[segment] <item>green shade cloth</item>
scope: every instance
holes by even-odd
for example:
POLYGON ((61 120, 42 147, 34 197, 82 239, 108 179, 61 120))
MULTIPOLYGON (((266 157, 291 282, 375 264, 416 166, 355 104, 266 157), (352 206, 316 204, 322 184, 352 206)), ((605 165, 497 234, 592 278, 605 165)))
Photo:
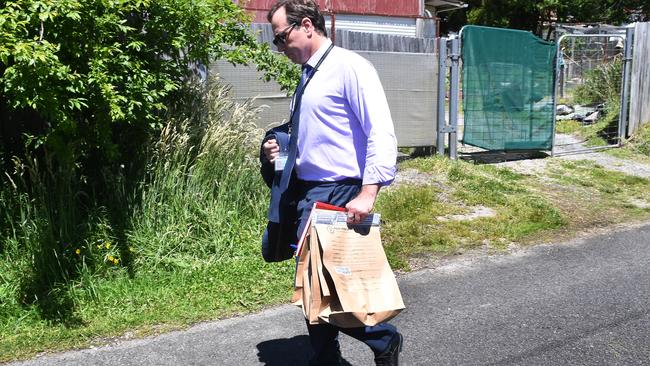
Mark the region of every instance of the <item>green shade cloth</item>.
POLYGON ((554 84, 556 47, 555 43, 545 41, 526 31, 476 26, 467 26, 462 29, 463 95, 464 129, 463 143, 489 150, 552 150, 553 128, 554 84))

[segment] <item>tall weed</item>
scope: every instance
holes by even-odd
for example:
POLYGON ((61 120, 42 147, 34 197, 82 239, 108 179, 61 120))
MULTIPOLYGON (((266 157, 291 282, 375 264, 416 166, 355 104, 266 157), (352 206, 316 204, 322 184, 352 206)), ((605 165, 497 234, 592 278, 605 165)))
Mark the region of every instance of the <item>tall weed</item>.
POLYGON ((130 169, 96 164, 104 179, 88 185, 76 166, 65 167, 48 158, 14 160, 11 171, 2 171, 0 191, 0 363, 16 355, 31 355, 46 348, 55 349, 81 343, 98 336, 114 336, 128 329, 163 323, 194 322, 286 299, 293 265, 265 265, 259 255, 259 245, 269 193, 259 176, 257 156, 261 132, 254 123, 256 112, 249 104, 235 104, 227 97, 228 88, 213 82, 183 96, 185 109, 171 112, 168 121, 155 142, 142 141, 142 147, 149 155, 132 157, 147 161, 146 168, 127 175, 130 169))
POLYGON ((254 123, 256 112, 247 104, 235 104, 227 96, 228 88, 213 82, 197 92, 190 108, 196 112, 183 119, 172 118, 164 128, 152 152, 152 159, 148 169, 148 178, 142 190, 139 207, 132 217, 129 239, 136 253, 136 267, 149 269, 200 266, 213 261, 256 253, 262 224, 267 192, 260 181, 256 154, 261 133, 254 123))
POLYGON ((28 311, 37 319, 73 326, 80 324, 76 316, 80 299, 75 297, 83 293, 84 301, 102 297, 96 290, 102 282, 125 276, 133 278, 138 270, 172 269, 205 265, 223 258, 234 259, 251 254, 258 256, 258 248, 268 194, 259 177, 256 153, 261 133, 254 124, 256 113, 248 104, 236 104, 227 98, 228 89, 213 82, 190 93, 188 109, 175 114, 186 118, 171 118, 152 148, 145 174, 133 174, 128 177, 146 177, 141 181, 129 181, 118 169, 102 168, 103 182, 88 184, 76 165, 65 166, 44 151, 38 151, 38 158, 14 158, 12 171, 2 171, 0 193, 0 325, 28 311))
POLYGON ((581 104, 606 103, 617 102, 621 89, 622 63, 620 59, 617 59, 613 62, 607 63, 586 72, 585 83, 576 87, 573 96, 574 102, 581 104))
POLYGON ((2 211, 0 223, 0 257, 2 264, 0 299, 3 305, 1 315, 18 311, 23 306, 37 311, 44 320, 69 324, 74 323, 74 307, 64 285, 78 277, 86 253, 82 253, 90 217, 88 196, 81 190, 82 182, 74 166, 66 166, 58 162, 44 150, 39 158, 28 157, 23 160, 13 158, 14 171, 4 171, 2 188, 0 192, 0 207, 2 211))
POLYGON ((629 140, 626 145, 628 149, 640 154, 650 157, 650 122, 642 125, 629 140))

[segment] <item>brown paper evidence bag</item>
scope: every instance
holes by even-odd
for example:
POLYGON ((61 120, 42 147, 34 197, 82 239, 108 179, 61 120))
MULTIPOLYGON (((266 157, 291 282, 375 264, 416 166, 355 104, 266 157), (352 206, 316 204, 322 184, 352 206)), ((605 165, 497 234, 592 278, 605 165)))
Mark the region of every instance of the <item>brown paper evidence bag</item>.
POLYGON ((316 203, 302 236, 297 254, 298 258, 295 277, 295 289, 291 300, 293 304, 301 307, 306 318, 312 324, 327 323, 346 328, 375 325, 393 318, 405 307, 394 275, 389 265, 381 243, 379 228, 379 214, 373 214, 361 225, 350 226, 346 224, 346 213, 327 209, 319 209, 316 203))

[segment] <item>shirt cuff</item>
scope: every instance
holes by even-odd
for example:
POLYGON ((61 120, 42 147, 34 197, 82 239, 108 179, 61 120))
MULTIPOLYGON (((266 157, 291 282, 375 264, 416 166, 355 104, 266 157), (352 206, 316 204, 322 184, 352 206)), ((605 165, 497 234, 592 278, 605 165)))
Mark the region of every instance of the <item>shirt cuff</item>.
POLYGON ((396 171, 396 167, 382 167, 372 166, 370 167, 366 167, 364 171, 362 182, 363 185, 373 184, 377 184, 382 187, 390 185, 394 181, 396 171))

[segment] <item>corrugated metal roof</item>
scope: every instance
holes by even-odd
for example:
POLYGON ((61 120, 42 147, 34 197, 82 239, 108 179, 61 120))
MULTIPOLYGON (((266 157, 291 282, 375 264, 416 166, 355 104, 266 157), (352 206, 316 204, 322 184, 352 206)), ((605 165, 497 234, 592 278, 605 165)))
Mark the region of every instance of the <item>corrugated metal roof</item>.
POLYGON ((458 7, 456 8, 464 7, 465 3, 465 1, 455 0, 425 0, 425 5, 442 8, 447 7, 458 7))
MULTIPOLYGON (((415 37, 417 30, 415 18, 386 17, 380 16, 353 15, 347 14, 337 14, 335 18, 335 25, 336 29, 342 29, 354 31, 373 33, 397 35, 415 37)), ((331 17, 326 17, 326 26, 329 30, 331 26, 331 17)))
MULTIPOLYGON (((337 13, 360 14, 370 14, 392 16, 414 17, 422 15, 420 7, 420 0, 403 0, 399 1, 391 0, 376 0, 372 1, 346 0, 330 0, 330 9, 337 13)), ((326 9, 325 5, 326 1, 318 1, 322 9, 326 9)))

